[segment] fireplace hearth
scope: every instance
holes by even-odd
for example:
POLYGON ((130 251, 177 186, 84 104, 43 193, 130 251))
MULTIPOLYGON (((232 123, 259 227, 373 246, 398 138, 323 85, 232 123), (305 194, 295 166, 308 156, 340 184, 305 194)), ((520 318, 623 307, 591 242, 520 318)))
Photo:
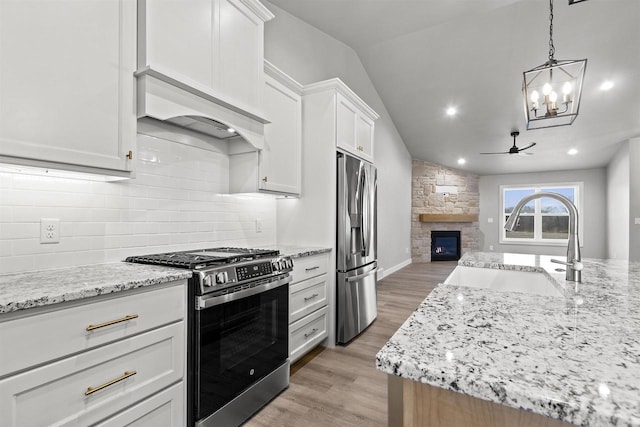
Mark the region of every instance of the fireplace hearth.
POLYGON ((431 230, 431 261, 452 261, 460 259, 461 255, 460 231, 435 231, 431 230))

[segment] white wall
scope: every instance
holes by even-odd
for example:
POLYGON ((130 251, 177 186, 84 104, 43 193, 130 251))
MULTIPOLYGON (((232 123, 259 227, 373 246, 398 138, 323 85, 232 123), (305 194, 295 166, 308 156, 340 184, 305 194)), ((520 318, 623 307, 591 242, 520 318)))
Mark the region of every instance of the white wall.
POLYGON ((606 217, 606 169, 602 168, 592 169, 537 173, 521 174, 489 175, 480 177, 480 225, 481 239, 480 246, 482 250, 489 251, 489 246, 493 246, 493 251, 554 255, 566 255, 566 246, 527 245, 519 244, 499 244, 500 229, 500 185, 513 185, 547 183, 583 182, 583 210, 580 220, 583 225, 583 236, 581 253, 583 257, 594 258, 607 258, 607 249, 606 230, 607 226, 606 217), (493 223, 488 223, 488 218, 493 218, 493 223))
POLYGON ((630 180, 629 143, 625 142, 610 162, 607 168, 607 257, 614 259, 621 259, 625 260, 629 259, 629 247, 630 239, 629 233, 630 211, 630 180))
POLYGON ((270 198, 243 197, 221 194, 228 191, 228 157, 224 152, 226 148, 202 143, 200 148, 139 134, 135 180, 115 182, 98 182, 7 173, 0 172, 0 273, 16 272, 119 261, 130 255, 215 246, 241 246, 260 247, 275 244, 275 200, 270 198), (59 244, 40 244, 40 218, 59 218, 61 225, 59 244), (262 233, 255 233, 255 219, 262 220, 262 233))
POLYGON ((629 164, 634 167, 630 167, 630 209, 629 232, 630 243, 629 244, 629 259, 633 261, 640 261, 640 224, 636 224, 636 220, 640 221, 640 171, 638 167, 640 164, 640 138, 634 138, 629 141, 629 164))
MULTIPOLYGON (((374 161, 378 171, 378 253, 379 263, 382 268, 389 270, 409 261, 411 210, 411 158, 376 90, 353 49, 273 5, 265 1, 266 6, 277 16, 265 24, 265 58, 304 85, 336 77, 345 83, 379 114, 380 118, 375 123, 375 146, 374 161)), ((332 212, 318 212, 319 215, 336 215, 332 212)), ((300 242, 304 244, 304 236, 300 236, 300 242)))

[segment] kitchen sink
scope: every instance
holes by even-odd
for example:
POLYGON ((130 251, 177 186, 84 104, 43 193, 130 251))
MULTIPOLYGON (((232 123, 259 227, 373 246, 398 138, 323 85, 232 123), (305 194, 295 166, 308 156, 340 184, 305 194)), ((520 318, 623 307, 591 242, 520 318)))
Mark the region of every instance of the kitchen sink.
POLYGON ((563 296, 563 294, 552 280, 542 273, 538 272, 530 272, 461 266, 457 266, 444 282, 445 285, 454 285, 495 290, 505 292, 517 292, 541 295, 546 296, 563 296))

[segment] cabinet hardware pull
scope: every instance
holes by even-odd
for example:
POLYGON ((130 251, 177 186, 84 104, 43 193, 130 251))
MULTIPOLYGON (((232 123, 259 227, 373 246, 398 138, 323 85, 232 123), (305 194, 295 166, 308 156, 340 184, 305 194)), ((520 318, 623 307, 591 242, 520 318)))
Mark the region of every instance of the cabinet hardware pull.
POLYGON ((266 183, 267 181, 268 183, 268 178, 266 175, 263 179, 262 177, 262 181, 266 183))
POLYGON ((315 298, 319 296, 319 294, 315 293, 317 294, 314 294, 309 297, 305 297, 304 300, 305 302, 315 298))
POLYGON ((129 160, 132 160, 133 156, 133 154, 131 150, 129 150, 126 156, 129 160))
POLYGON ((85 396, 88 396, 96 392, 112 385, 130 377, 137 374, 137 372, 135 371, 125 371, 123 375, 115 379, 94 388, 92 387, 88 387, 86 393, 85 391, 85 396))
POLYGON ((313 266, 315 267, 305 268, 305 272, 306 270, 307 272, 315 270, 319 268, 319 266, 313 266))
POLYGON ((312 335, 319 330, 317 329, 319 328, 315 328, 313 329, 308 333, 304 334, 305 339, 312 335))
POLYGON ((90 325, 86 327, 86 331, 90 331, 104 327, 123 322, 138 318, 139 316, 136 314, 132 315, 126 315, 125 317, 118 319, 106 322, 96 325, 90 325))

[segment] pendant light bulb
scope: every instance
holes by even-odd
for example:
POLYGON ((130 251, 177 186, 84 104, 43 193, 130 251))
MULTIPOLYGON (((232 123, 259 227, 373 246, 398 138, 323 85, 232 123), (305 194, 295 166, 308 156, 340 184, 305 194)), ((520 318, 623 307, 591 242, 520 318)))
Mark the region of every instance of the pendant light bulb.
POLYGON ((539 100, 539 95, 538 91, 534 90, 531 94, 531 101, 535 103, 536 102, 539 100))
POLYGON ((552 91, 552 87, 549 83, 545 83, 542 89, 542 91, 545 96, 550 95, 552 91))
POLYGON ((572 83, 568 81, 564 83, 563 88, 563 94, 567 95, 571 93, 573 89, 572 83))
POLYGON ((549 100, 553 103, 555 103, 557 101, 558 95, 555 91, 552 91, 549 95, 549 100))

